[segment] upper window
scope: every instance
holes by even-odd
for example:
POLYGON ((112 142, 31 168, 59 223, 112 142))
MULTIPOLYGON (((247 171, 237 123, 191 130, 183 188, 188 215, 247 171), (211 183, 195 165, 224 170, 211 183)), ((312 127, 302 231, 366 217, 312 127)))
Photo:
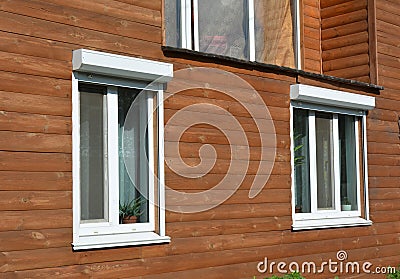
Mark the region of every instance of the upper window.
POLYGON ((172 76, 172 67, 168 64, 84 50, 74 51, 73 100, 73 137, 74 205, 73 209, 74 223, 74 233, 73 246, 75 250, 130 245, 169 242, 169 237, 165 236, 163 172, 163 111, 162 103, 163 99, 162 72, 167 76, 172 76), (161 82, 149 83, 160 76, 161 82))
POLYGON ((364 225, 370 224, 368 216, 368 179, 366 159, 366 110, 374 106, 374 98, 343 92, 308 86, 296 85, 291 91, 292 101, 292 151, 293 173, 293 191, 294 229, 305 229, 325 227, 364 225), (352 103, 358 100, 358 104, 352 103))
POLYGON ((294 68, 297 66, 298 31, 297 25, 297 0, 200 0, 165 0, 166 45, 185 48, 203 52, 228 56, 236 58, 294 68))

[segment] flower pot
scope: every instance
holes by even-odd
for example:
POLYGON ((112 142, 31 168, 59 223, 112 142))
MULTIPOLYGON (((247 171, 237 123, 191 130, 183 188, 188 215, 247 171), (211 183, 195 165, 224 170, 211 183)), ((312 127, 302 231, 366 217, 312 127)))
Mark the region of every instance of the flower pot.
POLYGON ((126 216, 128 217, 124 217, 122 220, 122 224, 128 224, 137 223, 137 216, 126 216))
POLYGON ((341 205, 341 210, 344 211, 351 211, 352 209, 352 205, 341 205))

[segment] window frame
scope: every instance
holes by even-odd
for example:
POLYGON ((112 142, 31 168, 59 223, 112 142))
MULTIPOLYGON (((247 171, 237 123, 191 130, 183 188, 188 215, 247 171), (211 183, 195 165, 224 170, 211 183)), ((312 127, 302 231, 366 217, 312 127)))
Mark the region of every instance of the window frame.
POLYGON ((73 249, 75 250, 149 244, 170 242, 170 238, 165 235, 165 207, 164 174, 164 129, 163 106, 163 92, 165 82, 172 78, 172 65, 165 63, 80 49, 73 52, 72 97, 73 150, 73 249), (119 163, 118 102, 118 87, 126 87, 145 91, 138 93, 144 95, 146 109, 140 112, 147 112, 145 125, 148 130, 148 135, 146 139, 148 146, 149 169, 147 175, 149 190, 149 222, 132 224, 119 224, 119 163), (100 222, 81 222, 81 215, 80 211, 81 203, 80 191, 81 189, 80 172, 80 99, 79 82, 105 86, 107 90, 105 95, 107 116, 105 120, 107 127, 107 148, 108 156, 106 164, 108 168, 108 191, 106 195, 108 202, 108 221, 100 222), (158 149, 157 160, 157 167, 158 179, 154 178, 153 172, 154 160, 154 134, 153 121, 149 121, 153 116, 154 101, 157 102, 157 127, 157 145, 158 149), (157 192, 157 206, 155 202, 155 192, 157 192), (158 217, 156 221, 156 210, 158 217))
MULTIPOLYGON (((177 30, 180 32, 181 44, 181 48, 197 51, 200 49, 199 29, 198 18, 199 20, 198 1, 200 0, 180 0, 180 5, 181 9, 180 14, 180 22, 181 30, 177 30), (192 17, 193 19, 193 25, 192 22, 192 17)), ((302 66, 301 59, 301 32, 300 23, 301 25, 300 16, 300 0, 293 0, 295 12, 294 25, 295 55, 295 67, 300 70, 302 66)), ((255 25, 255 7, 254 0, 248 0, 248 11, 249 43, 249 61, 256 61, 255 25)))
POLYGON ((337 227, 371 225, 372 223, 369 217, 368 176, 366 125, 367 111, 375 107, 375 98, 368 96, 306 85, 297 84, 291 86, 290 119, 291 152, 292 206, 292 218, 293 222, 292 227, 293 231, 311 229, 337 227), (316 145, 315 112, 324 112, 331 113, 333 118, 333 155, 335 203, 335 210, 318 210, 317 205, 317 186, 316 145), (357 181, 357 197, 358 209, 350 211, 341 211, 340 184, 339 133, 338 119, 339 114, 355 116, 356 155, 357 181), (294 108, 307 110, 308 114, 307 118, 309 127, 310 169, 310 185, 311 213, 296 213, 295 210, 296 199, 295 195, 294 156, 294 108), (361 187, 363 187, 364 198, 361 198, 361 187), (362 167, 363 177, 361 177, 360 171, 362 167), (358 129, 361 128, 361 135, 358 129), (362 154, 362 161, 359 155, 362 154))

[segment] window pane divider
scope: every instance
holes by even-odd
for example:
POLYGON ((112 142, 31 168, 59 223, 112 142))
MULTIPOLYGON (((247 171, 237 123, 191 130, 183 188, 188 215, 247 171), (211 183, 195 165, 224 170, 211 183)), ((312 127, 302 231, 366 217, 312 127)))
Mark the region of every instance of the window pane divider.
POLYGON ((316 151, 316 133, 315 112, 313 111, 309 111, 309 136, 310 168, 310 185, 311 207, 311 213, 316 213, 317 211, 317 174, 316 151))
POLYGON ((119 165, 118 142, 118 88, 113 86, 107 86, 107 104, 108 116, 107 120, 108 124, 108 157, 109 187, 113 191, 108 191, 109 201, 109 222, 114 226, 119 224, 119 165))
POLYGON ((360 165, 360 134, 359 132, 360 124, 359 118, 355 118, 355 131, 356 147, 355 145, 356 151, 356 171, 357 169, 356 177, 357 197, 357 211, 359 216, 361 216, 361 177, 360 172, 362 171, 360 165))
POLYGON ((199 51, 200 50, 199 43, 200 45, 199 32, 199 21, 198 23, 199 17, 198 4, 198 0, 193 0, 193 37, 194 49, 195 51, 199 51))
POLYGON ((369 197, 368 186, 369 188, 368 181, 368 160, 367 139, 367 133, 366 112, 365 112, 362 118, 362 122, 363 140, 363 152, 364 150, 363 156, 363 160, 364 180, 364 186, 365 206, 365 219, 369 221, 370 220, 369 211, 369 197))
POLYGON ((340 152, 339 141, 340 143, 339 136, 339 127, 338 114, 333 114, 333 129, 332 133, 333 139, 333 155, 334 161, 333 159, 334 165, 333 167, 334 171, 334 193, 332 193, 334 197, 334 207, 335 211, 340 212, 341 210, 341 198, 340 193, 341 189, 340 162, 340 155, 339 150, 340 152))
POLYGON ((255 11, 254 0, 248 0, 248 7, 249 27, 249 57, 250 61, 255 61, 256 59, 255 48, 256 50, 255 43, 255 11))
POLYGON ((158 191, 159 215, 159 223, 160 225, 159 230, 159 234, 162 238, 166 235, 165 222, 165 185, 164 162, 164 114, 159 112, 164 112, 164 93, 162 89, 158 91, 157 98, 157 112, 158 120, 157 118, 158 132, 158 165, 158 191))

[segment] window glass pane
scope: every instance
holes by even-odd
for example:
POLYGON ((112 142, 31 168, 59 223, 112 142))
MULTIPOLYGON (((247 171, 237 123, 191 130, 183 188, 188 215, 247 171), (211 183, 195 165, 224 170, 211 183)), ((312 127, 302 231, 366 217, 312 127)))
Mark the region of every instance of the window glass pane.
POLYGON ((323 210, 334 209, 334 193, 333 152, 332 127, 333 123, 332 114, 316 112, 315 114, 316 118, 316 147, 317 179, 317 208, 323 210))
POLYGON ((106 156, 107 152, 106 125, 106 96, 102 87, 96 87, 80 86, 80 129, 80 157, 81 171, 80 175, 81 183, 81 220, 103 220, 108 218, 106 214, 108 210, 107 195, 107 171, 106 156))
POLYGON ((180 0, 165 0, 165 25, 166 45, 168 46, 179 47, 181 46, 180 33, 181 25, 180 20, 181 22, 180 11, 181 11, 180 0))
POLYGON ((340 155, 341 185, 341 198, 342 210, 358 210, 357 199, 357 182, 356 151, 355 121, 355 116, 339 115, 339 122, 340 155))
POLYGON ((205 52, 229 56, 242 59, 249 59, 248 32, 248 0, 200 0, 198 4, 199 16, 199 31, 200 51, 205 52))
POLYGON ((255 29, 256 51, 256 60, 259 62, 295 68, 295 49, 294 24, 295 14, 294 1, 290 0, 255 0, 255 29))
POLYGON ((294 168, 295 190, 295 209, 296 213, 311 213, 310 185, 310 177, 309 154, 309 142, 308 111, 300 109, 294 109, 294 114, 293 118, 294 128, 293 134, 294 138, 294 168))
POLYGON ((149 170, 147 156, 147 133, 146 129, 147 123, 147 115, 146 92, 141 92, 139 95, 140 90, 120 88, 118 94, 118 113, 119 135, 119 156, 120 216, 120 223, 141 222, 148 222, 148 203, 147 199, 148 195, 148 174, 149 170), (133 216, 131 221, 123 220, 125 215, 126 217, 133 216))

